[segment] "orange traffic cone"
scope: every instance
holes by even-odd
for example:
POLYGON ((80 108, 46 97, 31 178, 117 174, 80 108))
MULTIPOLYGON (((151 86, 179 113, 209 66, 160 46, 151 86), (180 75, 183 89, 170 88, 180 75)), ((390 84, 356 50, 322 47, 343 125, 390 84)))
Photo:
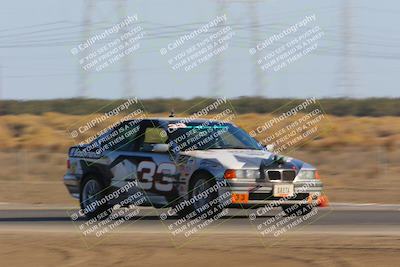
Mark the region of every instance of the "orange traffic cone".
POLYGON ((322 195, 318 197, 318 206, 321 207, 325 207, 329 206, 329 201, 327 196, 326 195, 322 195))

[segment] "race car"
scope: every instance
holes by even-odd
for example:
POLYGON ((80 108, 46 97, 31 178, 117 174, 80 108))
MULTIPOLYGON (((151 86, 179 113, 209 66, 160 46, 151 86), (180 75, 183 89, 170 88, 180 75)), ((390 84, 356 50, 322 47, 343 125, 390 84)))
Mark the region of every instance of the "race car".
POLYGON ((239 127, 230 122, 204 119, 173 118, 152 118, 127 120, 110 129, 87 144, 74 146, 69 149, 68 168, 63 180, 72 197, 79 198, 83 215, 89 218, 98 216, 107 217, 115 206, 125 206, 133 205, 152 206, 156 208, 168 208, 169 214, 184 216, 191 214, 197 216, 203 213, 211 214, 210 209, 219 212, 226 208, 257 208, 269 205, 282 207, 287 214, 303 215, 311 211, 318 203, 318 197, 322 195, 323 186, 315 167, 300 160, 275 154, 265 147, 239 127))

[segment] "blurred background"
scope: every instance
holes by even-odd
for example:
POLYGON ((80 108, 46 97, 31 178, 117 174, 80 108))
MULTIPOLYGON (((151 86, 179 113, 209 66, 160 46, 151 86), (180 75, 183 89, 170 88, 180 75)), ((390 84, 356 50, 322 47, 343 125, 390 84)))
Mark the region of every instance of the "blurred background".
MULTIPOLYGON (((400 93, 398 84, 400 67, 399 0, 343 0, 68 0, 4 1, 0 2, 0 260, 2 266, 136 266, 224 266, 280 266, 393 266, 393 262, 399 262, 400 178, 400 93), (275 218, 270 213, 250 223, 247 210, 231 210, 239 216, 225 216, 181 246, 175 242, 155 209, 146 209, 119 229, 114 229, 104 238, 85 236, 71 220, 70 214, 78 209, 78 201, 70 197, 63 183, 63 176, 67 168, 68 147, 77 143, 77 139, 71 138, 71 128, 100 116, 131 98, 138 99, 147 116, 168 116, 172 109, 178 116, 187 116, 219 97, 226 98, 235 115, 233 122, 251 133, 279 114, 315 97, 324 117, 316 123, 318 130, 282 154, 311 163, 318 168, 330 206, 317 209, 318 216, 293 227, 295 221, 288 223, 291 229, 276 241, 261 237, 256 229, 256 223, 275 218), (197 53, 215 42, 206 43, 222 31, 223 42, 196 59, 197 53), (130 50, 119 57, 117 52, 104 59, 105 54, 130 41, 130 50), (195 33, 217 18, 224 18, 204 32, 195 33), (132 19, 130 25, 120 26, 128 18, 132 19), (270 62, 273 66, 267 70, 261 68, 270 62)), ((306 114, 300 113, 255 136, 265 145, 267 139, 306 114)), ((90 129, 89 134, 99 132, 126 115, 125 111, 90 129)), ((86 219, 78 218, 78 222, 87 223, 86 219)))

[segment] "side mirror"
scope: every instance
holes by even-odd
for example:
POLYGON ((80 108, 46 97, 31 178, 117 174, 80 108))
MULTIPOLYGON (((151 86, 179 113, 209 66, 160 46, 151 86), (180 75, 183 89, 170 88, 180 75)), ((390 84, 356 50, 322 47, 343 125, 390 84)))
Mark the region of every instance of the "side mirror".
POLYGON ((169 144, 154 144, 153 147, 152 151, 154 152, 163 153, 168 152, 170 147, 169 148, 169 144))
POLYGON ((274 145, 273 144, 269 144, 265 146, 267 150, 267 151, 272 152, 274 151, 274 145))

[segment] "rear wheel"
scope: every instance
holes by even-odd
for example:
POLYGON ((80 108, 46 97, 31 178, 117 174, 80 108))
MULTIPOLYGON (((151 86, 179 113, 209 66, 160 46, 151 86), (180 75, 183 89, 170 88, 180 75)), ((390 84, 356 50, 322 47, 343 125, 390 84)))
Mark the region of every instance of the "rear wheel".
POLYGON ((292 205, 282 205, 282 208, 286 215, 291 216, 289 215, 303 216, 309 213, 313 210, 314 207, 311 205, 305 204, 299 205, 301 204, 296 204, 292 205))
POLYGON ((112 212, 112 208, 104 198, 105 194, 104 190, 105 188, 101 180, 94 176, 90 176, 85 179, 81 188, 80 197, 80 205, 85 217, 89 219, 96 218, 99 220, 107 218, 112 212))

